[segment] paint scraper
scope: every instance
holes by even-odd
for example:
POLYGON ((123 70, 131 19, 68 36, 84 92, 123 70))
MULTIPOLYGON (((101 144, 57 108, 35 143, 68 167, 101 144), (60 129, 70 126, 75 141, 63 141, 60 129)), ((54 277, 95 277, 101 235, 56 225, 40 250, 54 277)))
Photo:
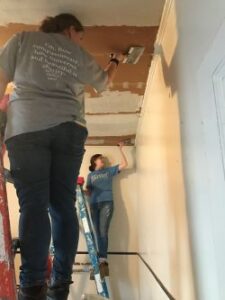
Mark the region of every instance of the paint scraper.
MULTIPOLYGON (((145 47, 141 46, 133 46, 129 48, 127 52, 124 53, 125 58, 124 59, 122 62, 122 63, 129 64, 136 64, 138 62, 145 50, 145 47)), ((113 58, 115 54, 111 52, 110 57, 113 58)))
POLYGON ((136 64, 139 60, 143 53, 144 53, 145 47, 141 46, 132 46, 132 48, 131 46, 126 54, 125 52, 125 60, 124 58, 123 63, 132 64, 136 64))

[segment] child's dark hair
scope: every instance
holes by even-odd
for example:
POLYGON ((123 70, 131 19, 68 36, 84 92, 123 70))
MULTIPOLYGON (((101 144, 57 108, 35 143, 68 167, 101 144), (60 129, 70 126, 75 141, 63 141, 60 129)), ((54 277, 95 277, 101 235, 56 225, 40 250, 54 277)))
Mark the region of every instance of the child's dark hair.
POLYGON ((83 32, 84 30, 84 28, 80 21, 73 15, 68 13, 64 13, 62 14, 57 15, 54 17, 48 17, 43 20, 40 27, 39 28, 40 31, 47 33, 60 33, 69 28, 72 26, 73 26, 76 31, 79 32, 83 32))
POLYGON ((101 158, 102 156, 102 154, 96 154, 92 156, 90 160, 90 164, 89 169, 92 173, 94 171, 96 167, 96 163, 95 163, 97 159, 101 158))

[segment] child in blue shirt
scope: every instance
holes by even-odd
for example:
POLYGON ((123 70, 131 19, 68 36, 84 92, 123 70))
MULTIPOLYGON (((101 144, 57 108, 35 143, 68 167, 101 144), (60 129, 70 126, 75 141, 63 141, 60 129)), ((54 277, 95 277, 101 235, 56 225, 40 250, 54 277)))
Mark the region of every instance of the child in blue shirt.
POLYGON ((113 196, 112 187, 113 177, 115 176, 128 165, 126 157, 123 151, 123 143, 119 143, 119 148, 121 153, 122 159, 120 164, 110 167, 105 167, 104 157, 100 154, 96 154, 91 157, 89 170, 92 171, 88 174, 87 183, 87 187, 88 193, 90 197, 90 208, 93 222, 97 239, 100 261, 100 271, 102 276, 109 276, 109 271, 107 259, 108 243, 108 233, 110 224, 113 214, 113 196))

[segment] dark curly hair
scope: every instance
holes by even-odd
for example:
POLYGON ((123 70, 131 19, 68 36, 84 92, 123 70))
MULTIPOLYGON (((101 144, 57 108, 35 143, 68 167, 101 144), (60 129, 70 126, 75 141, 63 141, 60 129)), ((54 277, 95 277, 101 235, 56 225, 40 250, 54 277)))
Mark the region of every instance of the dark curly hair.
POLYGON ((90 160, 90 164, 89 169, 92 173, 95 169, 96 165, 95 161, 96 163, 96 160, 102 157, 102 154, 96 154, 92 156, 90 160))
POLYGON ((73 15, 68 13, 64 13, 57 15, 54 17, 48 17, 43 20, 39 28, 40 31, 47 33, 60 33, 69 28, 72 26, 73 26, 76 31, 79 32, 83 32, 84 30, 84 28, 80 21, 73 15))

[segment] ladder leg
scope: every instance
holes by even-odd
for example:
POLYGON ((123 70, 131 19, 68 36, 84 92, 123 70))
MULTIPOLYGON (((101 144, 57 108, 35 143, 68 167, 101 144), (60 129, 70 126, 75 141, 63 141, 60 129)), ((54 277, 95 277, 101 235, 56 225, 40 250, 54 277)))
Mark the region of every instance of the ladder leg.
POLYGON ((0 299, 9 300, 17 300, 17 294, 15 274, 14 263, 14 257, 12 249, 12 244, 10 228, 9 214, 8 207, 6 189, 4 176, 3 159, 1 154, 0 163, 0 299))
POLYGON ((77 197, 79 209, 80 216, 82 223, 83 227, 89 255, 90 259, 94 272, 95 281, 98 294, 104 297, 109 298, 109 295, 107 286, 106 282, 104 278, 101 278, 99 267, 99 261, 96 247, 92 232, 90 223, 90 219, 85 202, 84 194, 83 193, 82 186, 78 185, 77 188, 77 197))

